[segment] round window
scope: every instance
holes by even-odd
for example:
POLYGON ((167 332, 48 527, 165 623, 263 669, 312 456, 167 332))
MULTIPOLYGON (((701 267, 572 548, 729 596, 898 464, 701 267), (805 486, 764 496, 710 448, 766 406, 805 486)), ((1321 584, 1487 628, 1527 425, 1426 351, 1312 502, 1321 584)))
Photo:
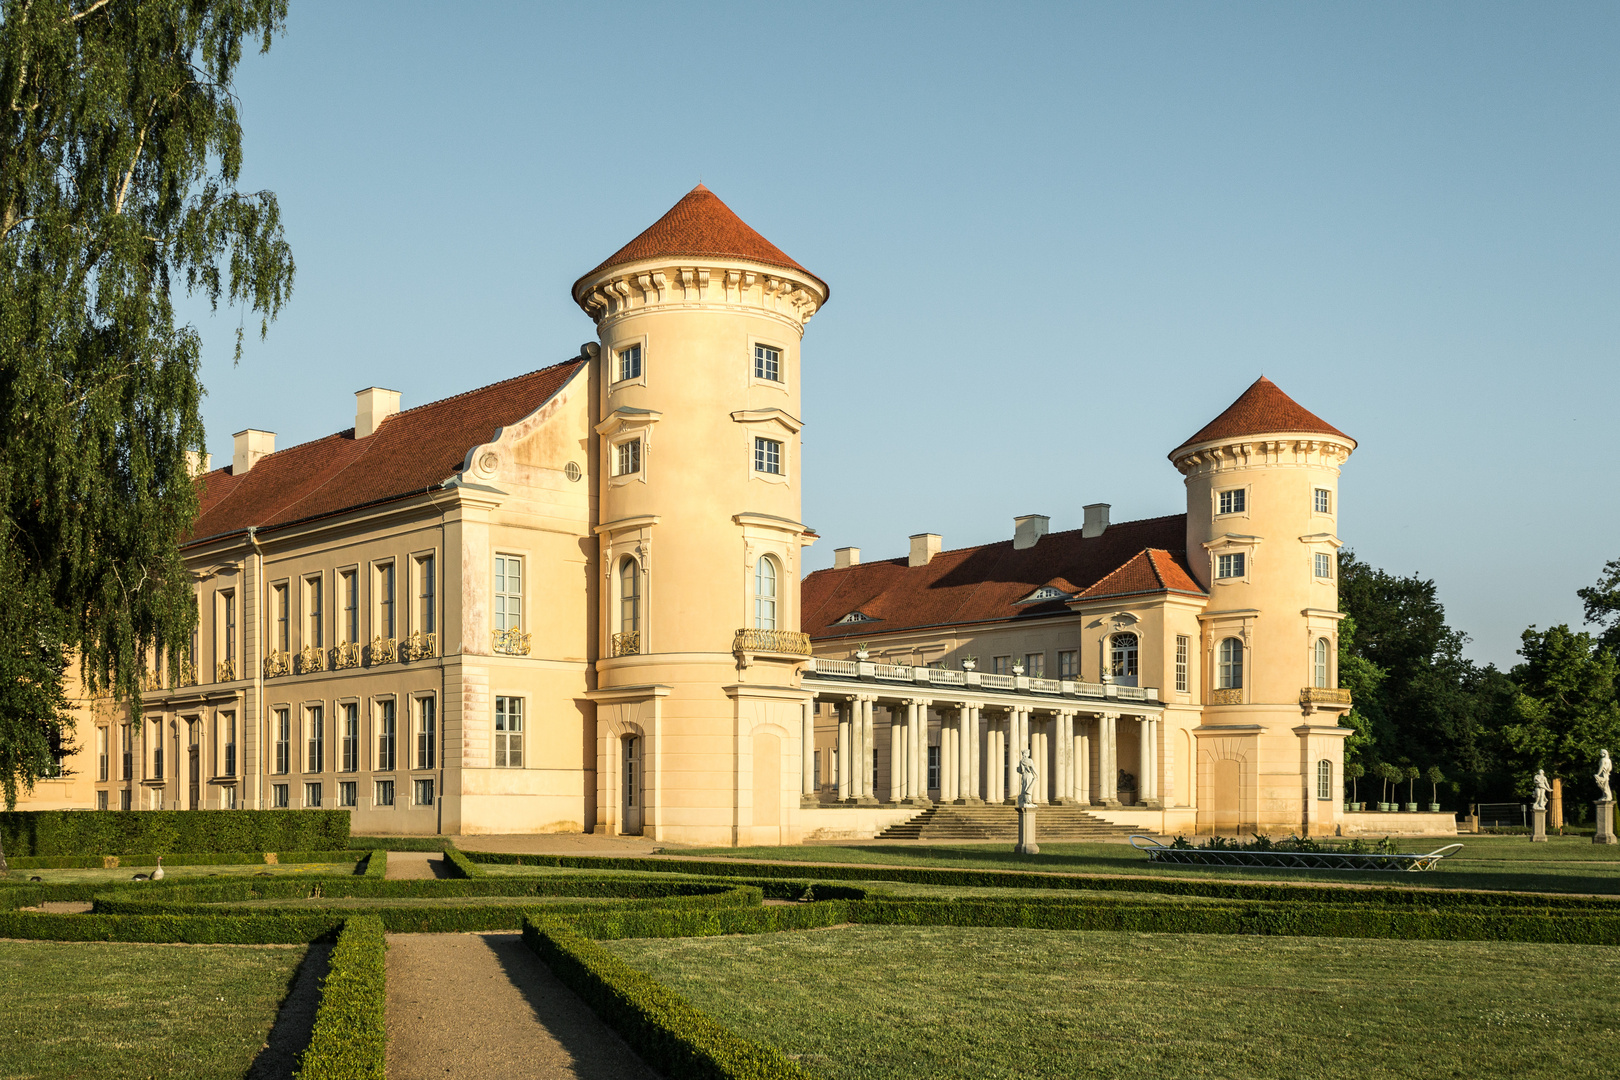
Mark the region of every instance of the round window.
POLYGON ((570 461, 565 466, 564 471, 568 480, 573 481, 579 481, 582 477, 582 469, 576 462, 570 461))

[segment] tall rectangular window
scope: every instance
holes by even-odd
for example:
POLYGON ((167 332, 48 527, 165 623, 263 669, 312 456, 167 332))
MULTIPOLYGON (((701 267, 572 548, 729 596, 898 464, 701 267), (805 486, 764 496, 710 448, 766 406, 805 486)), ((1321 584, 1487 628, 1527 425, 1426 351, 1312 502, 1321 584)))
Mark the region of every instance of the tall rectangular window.
POLYGON ((777 475, 782 474, 782 454, 783 444, 779 441, 756 436, 754 443, 754 471, 777 475))
POLYGON ((1330 489, 1316 488, 1313 494, 1313 508, 1315 513, 1322 514, 1331 514, 1332 495, 1330 489))
POLYGON ((287 774, 290 770, 290 755, 291 733, 290 711, 285 708, 278 708, 273 713, 274 770, 275 774, 287 774))
POLYGON ((96 810, 104 811, 108 809, 108 792, 104 790, 98 790, 96 793, 96 810))
POLYGON ((992 673, 998 675, 1011 675, 1011 655, 993 656, 992 665, 992 673))
POLYGON ((130 724, 122 724, 120 730, 121 772, 120 780, 129 781, 134 779, 133 761, 132 733, 130 724))
POLYGON ((1217 557, 1217 568, 1216 577, 1220 579, 1235 578, 1241 578, 1245 576, 1246 567, 1245 553, 1239 552, 1238 553, 1222 554, 1217 557))
POLYGON ((433 778, 419 778, 414 781, 414 801, 415 805, 430 806, 434 804, 434 790, 435 786, 433 778))
POLYGON ((617 476, 630 475, 641 472, 641 439, 631 439, 614 445, 613 475, 617 476))
POLYGON ((640 378, 642 374, 642 349, 640 343, 629 346, 617 352, 616 357, 616 363, 615 382, 620 382, 630 379, 640 378))
POLYGON ((523 602, 523 572, 522 559, 516 556, 499 555, 495 556, 494 629, 498 631, 521 630, 523 602))
POLYGON ((353 808, 357 806, 357 783, 353 781, 343 781, 338 783, 338 803, 340 807, 353 808))
POLYGON ((1218 492, 1218 514, 1243 513, 1246 509, 1246 489, 1239 488, 1218 492))
POLYGON ((320 773, 324 771, 324 709, 320 706, 312 706, 306 710, 306 773, 320 773))
POLYGON ((754 378, 777 382, 781 381, 780 351, 772 347, 756 343, 754 351, 754 378))
POLYGON ((523 764, 523 698, 497 696, 495 718, 495 767, 521 768, 523 764))
POLYGON ((432 769, 436 767, 436 699, 431 697, 416 698, 417 713, 416 734, 416 769, 432 769))
POLYGON ((1024 660, 1025 674, 1030 677, 1039 678, 1045 678, 1045 652, 1026 654, 1024 660))
POLYGON ((236 658, 236 610, 234 600, 234 591, 221 591, 222 644, 223 654, 221 659, 233 663, 236 658))
POLYGON ((358 704, 353 702, 342 704, 341 765, 341 772, 357 772, 359 767, 359 749, 358 704))
POLYGON ((436 628, 436 605, 435 556, 425 555, 416 559, 417 593, 417 629, 424 633, 434 633, 436 628))
POLYGON ((1078 650, 1061 650, 1057 653, 1058 665, 1058 678, 1069 680, 1077 679, 1079 674, 1078 655, 1078 650))
POLYGON ((396 703, 392 700, 386 700, 379 703, 378 710, 378 736, 375 768, 379 771, 393 771, 396 766, 396 703))
POLYGON ((131 811, 133 804, 133 792, 128 789, 124 789, 119 792, 119 809, 122 811, 131 811))
POLYGON ((272 808, 289 808, 289 784, 272 784, 272 808))
POLYGON ((358 576, 356 571, 350 570, 342 573, 340 577, 343 607, 343 643, 353 643, 359 641, 359 609, 358 576))
POLYGON ((272 598, 274 619, 273 636, 273 652, 289 652, 290 638, 290 607, 289 586, 285 584, 273 585, 272 598))
POLYGON ((934 790, 940 788, 940 746, 932 745, 927 748, 927 789, 934 790))
POLYGON ((395 800, 395 793, 394 780, 378 780, 375 785, 375 805, 379 807, 393 807, 395 800))
POLYGON ((97 780, 103 782, 108 781, 110 772, 109 733, 109 729, 105 727, 97 727, 96 732, 97 756, 97 780))
POLYGON ((1177 635, 1176 640, 1175 667, 1175 688, 1177 692, 1188 693, 1189 681, 1189 665, 1190 643, 1189 637, 1184 635, 1177 635))
POLYGON ((306 620, 304 646, 319 648, 323 646, 323 578, 315 577, 307 580, 305 584, 305 597, 306 620))
POLYGON ((304 807, 309 808, 320 808, 322 804, 322 785, 317 782, 310 782, 304 784, 304 807))
POLYGON ((216 718, 216 736, 222 740, 222 776, 233 777, 237 774, 237 747, 235 717, 235 713, 220 713, 216 718))
POLYGON ((152 754, 153 770, 150 778, 160 780, 164 778, 164 754, 163 731, 161 721, 154 721, 153 727, 152 744, 153 749, 152 754))
POLYGON ((1317 791, 1318 800, 1330 800, 1332 796, 1332 762, 1328 759, 1323 759, 1318 762, 1317 791))
POLYGON ((396 597, 395 564, 391 562, 376 566, 377 626, 377 636, 390 639, 396 637, 395 601, 396 597))
POLYGON ((1313 558, 1314 566, 1314 577, 1331 580, 1333 572, 1333 558, 1331 554, 1325 553, 1315 553, 1313 558))

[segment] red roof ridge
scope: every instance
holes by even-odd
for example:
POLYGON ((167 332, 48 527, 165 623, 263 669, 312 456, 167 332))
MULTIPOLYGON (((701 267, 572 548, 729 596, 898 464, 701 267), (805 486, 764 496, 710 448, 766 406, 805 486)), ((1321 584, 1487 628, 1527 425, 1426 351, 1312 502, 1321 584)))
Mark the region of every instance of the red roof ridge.
POLYGON ((1346 440, 1354 447, 1355 440, 1300 405, 1268 378, 1262 375, 1226 409, 1192 436, 1181 443, 1169 456, 1173 460, 1187 447, 1200 443, 1259 434, 1293 432, 1330 435, 1346 440))
POLYGON ((1145 548, 1076 596, 1074 600, 1094 599, 1154 592, 1178 592, 1208 595, 1190 576, 1185 569, 1175 558, 1175 552, 1164 548, 1145 548), (1152 587, 1144 587, 1144 582, 1127 585, 1123 579, 1132 575, 1140 576, 1144 568, 1151 577, 1152 587), (1160 556, 1167 562, 1168 566, 1160 565, 1160 556))

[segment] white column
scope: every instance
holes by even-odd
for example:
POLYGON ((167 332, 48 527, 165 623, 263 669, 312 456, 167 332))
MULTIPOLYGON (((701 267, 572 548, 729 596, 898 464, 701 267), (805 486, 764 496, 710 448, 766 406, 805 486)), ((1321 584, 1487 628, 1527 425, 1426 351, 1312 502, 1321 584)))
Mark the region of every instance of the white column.
POLYGON ((874 784, 876 737, 873 698, 864 696, 859 703, 862 731, 862 772, 860 798, 869 801, 875 801, 874 784))
POLYGON ((969 706, 969 774, 970 780, 966 795, 971 800, 981 800, 985 797, 982 781, 982 753, 981 748, 982 728, 980 708, 976 705, 969 706))
POLYGON ((1091 764, 1090 743, 1090 730, 1091 722, 1089 718, 1078 723, 1074 741, 1076 781, 1076 797, 1084 806, 1091 803, 1092 789, 1090 773, 1091 764))
POLYGON ((1067 710, 1060 710, 1055 718, 1054 759, 1055 801, 1067 802, 1073 798, 1071 757, 1073 745, 1072 732, 1072 714, 1067 710))
POLYGON ((1012 715, 1009 713, 997 722, 994 732, 995 744, 991 768, 995 788, 994 801, 999 804, 1007 800, 1007 771, 1009 750, 1011 737, 1012 715))
POLYGON ((1138 793, 1138 803, 1147 801, 1151 790, 1151 733, 1149 720, 1146 716, 1138 717, 1138 756, 1139 760, 1138 793))
POLYGON ((1035 781, 1032 792, 1035 801, 1039 806, 1049 802, 1049 790, 1050 770, 1047 753, 1046 721, 1034 721, 1031 712, 1030 717, 1031 728, 1030 739, 1032 759, 1035 767, 1035 781))
POLYGON ((801 796, 808 798, 816 796, 816 779, 814 769, 814 735, 816 702, 813 700, 803 705, 801 711, 801 771, 802 775, 801 796))
POLYGON ((972 708, 967 702, 957 704, 957 765, 955 799, 963 802, 975 794, 972 775, 973 737, 972 708))
POLYGON ((1117 782, 1118 778, 1117 736, 1118 714, 1104 713, 1100 720, 1101 741, 1100 770, 1099 778, 1102 798, 1107 802, 1118 802, 1117 782))
POLYGON ((927 766, 929 745, 930 711, 931 702, 925 700, 919 703, 915 735, 915 752, 912 762, 913 769, 912 786, 916 798, 923 800, 928 799, 927 766))
POLYGON ((1158 768, 1156 775, 1158 794, 1162 805, 1167 806, 1175 805, 1177 795, 1174 782, 1175 771, 1173 758, 1175 742, 1168 734, 1161 717, 1155 721, 1155 742, 1159 745, 1158 768))
POLYGON ((985 795, 986 801, 992 805, 1003 801, 997 782, 1000 761, 998 747, 1001 735, 1000 726, 1001 720, 990 720, 986 726, 985 795))
POLYGON ((850 758, 851 742, 850 703, 841 701, 837 706, 838 710, 838 756, 837 797, 840 802, 850 798, 850 758))
POLYGON ((941 739, 940 792, 942 802, 954 802, 956 795, 958 768, 957 761, 959 728, 953 724, 944 722, 942 715, 941 739))
POLYGON ((890 751, 888 771, 888 802, 897 803, 903 798, 904 732, 903 719, 899 709, 896 705, 891 704, 888 710, 890 725, 890 751))

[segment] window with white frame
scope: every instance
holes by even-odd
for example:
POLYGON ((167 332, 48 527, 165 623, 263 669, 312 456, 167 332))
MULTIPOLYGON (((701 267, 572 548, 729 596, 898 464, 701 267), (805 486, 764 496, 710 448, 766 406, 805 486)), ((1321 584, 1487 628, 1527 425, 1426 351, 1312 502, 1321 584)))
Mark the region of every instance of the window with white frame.
POLYGON ((421 555, 415 559, 416 589, 417 593, 416 628, 419 632, 431 634, 436 632, 436 561, 433 554, 421 555))
POLYGON ((99 789, 96 793, 96 810, 104 811, 108 809, 108 791, 99 789))
POLYGON ((338 785, 338 806, 346 808, 356 808, 358 804, 357 782, 353 781, 340 781, 338 785))
POLYGON ((1189 667, 1190 641, 1188 636, 1179 634, 1176 638, 1175 669, 1174 674, 1176 691, 1184 693, 1188 691, 1189 683, 1189 667))
POLYGON ((432 697, 416 698, 416 745, 415 766, 417 770, 436 768, 436 699, 432 697))
POLYGON ((1319 688, 1328 688, 1330 684, 1330 665, 1331 645, 1327 638, 1319 638, 1314 642, 1313 653, 1313 686, 1319 688))
POLYGON ((272 808, 289 808, 289 784, 272 784, 272 808))
POLYGON ((272 645, 273 651, 286 653, 290 648, 290 603, 289 586, 284 583, 273 586, 272 599, 274 616, 273 639, 272 645))
POLYGON ((435 783, 433 778, 419 778, 414 780, 413 789, 413 800, 415 805, 430 806, 434 804, 435 783))
POLYGON ((395 803, 395 785, 392 779, 375 781, 375 792, 374 805, 378 807, 392 807, 395 803))
POLYGON ((1314 553, 1313 557, 1314 575, 1317 579, 1331 580, 1333 576, 1333 556, 1328 553, 1314 553))
POLYGON ((304 807, 309 808, 320 808, 322 804, 322 784, 318 782, 307 782, 304 786, 304 807))
POLYGON ((632 556, 627 556, 621 561, 619 576, 619 632, 624 633, 634 633, 640 630, 640 570, 638 562, 632 556))
POLYGON ((641 470, 641 453, 642 445, 639 437, 618 443, 614 446, 613 469, 613 476, 622 476, 638 474, 641 470))
POLYGON ((378 771, 392 771, 396 768, 397 730, 396 703, 390 699, 378 702, 377 729, 377 749, 375 767, 378 771))
POLYGON ((632 379, 639 379, 642 374, 643 361, 641 344, 637 343, 617 351, 616 358, 615 382, 621 382, 632 379))
POLYGON ((523 560, 517 556, 496 554, 494 564, 494 629, 498 631, 521 630, 523 610, 523 560))
POLYGON ((110 765, 109 740, 109 728, 99 725, 96 730, 97 762, 97 779, 101 782, 109 781, 110 765))
POLYGON ((340 742, 341 764, 341 772, 356 772, 359 768, 359 744, 358 703, 351 702, 342 704, 342 730, 340 742))
POLYGON ((1025 674, 1031 678, 1045 678, 1045 652, 1025 653, 1024 662, 1025 674))
POLYGON ((930 745, 927 752, 927 789, 936 790, 940 788, 940 747, 936 745, 930 745))
POLYGON ((375 573, 377 628, 377 636, 390 639, 396 638, 396 568, 392 561, 376 566, 375 573))
POLYGON ((305 619, 306 624, 303 645, 307 647, 321 648, 324 644, 323 629, 324 624, 323 593, 323 579, 319 576, 306 579, 304 587, 305 619))
POLYGON ((1061 679, 1071 680, 1079 678, 1078 650, 1059 650, 1057 654, 1058 668, 1058 676, 1061 679))
POLYGON ((343 606, 342 643, 356 643, 359 639, 359 605, 358 576, 356 571, 351 570, 341 573, 340 580, 343 606))
POLYGON ((1217 510, 1218 514, 1225 514, 1242 513, 1246 511, 1246 489, 1237 488, 1219 492, 1217 496, 1218 506, 1217 510))
POLYGON ((782 455, 783 445, 781 441, 756 436, 754 443, 754 471, 774 475, 781 475, 783 471, 782 455))
POLYGON ((286 708, 277 708, 273 714, 274 770, 276 774, 287 774, 290 770, 291 725, 290 710, 286 708))
POLYGON ((226 662, 233 662, 236 658, 236 616, 235 595, 233 590, 220 591, 221 644, 222 652, 220 659, 226 662))
POLYGON ((1246 574, 1246 557, 1243 551, 1218 555, 1216 561, 1216 578, 1223 579, 1243 578, 1246 574))
POLYGON ((223 759, 221 776, 234 777, 237 771, 237 743, 235 717, 235 712, 223 712, 216 715, 216 740, 222 740, 222 753, 223 759))
POLYGON ((306 732, 306 773, 320 773, 324 771, 324 749, 325 745, 324 708, 320 706, 307 707, 305 714, 306 732))
POLYGON ((1136 686, 1139 670, 1139 640, 1135 633, 1114 633, 1110 638, 1110 674, 1115 681, 1128 686, 1136 686))
POLYGON ((523 699, 518 697, 497 696, 495 710, 495 768, 521 768, 523 764, 523 699))
POLYGON ((780 349, 757 343, 754 348, 754 375, 756 379, 778 382, 782 381, 781 374, 781 358, 780 349))
POLYGON ((1217 683, 1219 689, 1240 689, 1243 685, 1243 644, 1240 638, 1229 637, 1222 640, 1218 646, 1217 683))
POLYGON ((1316 514, 1331 514, 1332 494, 1329 488, 1315 488, 1313 494, 1313 509, 1316 514))
POLYGON ((778 575, 776 563, 772 556, 764 555, 756 562, 754 588, 754 625, 756 629, 773 630, 777 629, 777 597, 778 575))
POLYGON ((1322 759, 1318 761, 1317 778, 1317 799, 1322 800, 1330 800, 1332 796, 1332 762, 1328 759, 1322 759))
POLYGON ((149 778, 160 780, 164 778, 164 751, 162 723, 161 719, 154 719, 151 739, 152 751, 152 771, 149 778))

